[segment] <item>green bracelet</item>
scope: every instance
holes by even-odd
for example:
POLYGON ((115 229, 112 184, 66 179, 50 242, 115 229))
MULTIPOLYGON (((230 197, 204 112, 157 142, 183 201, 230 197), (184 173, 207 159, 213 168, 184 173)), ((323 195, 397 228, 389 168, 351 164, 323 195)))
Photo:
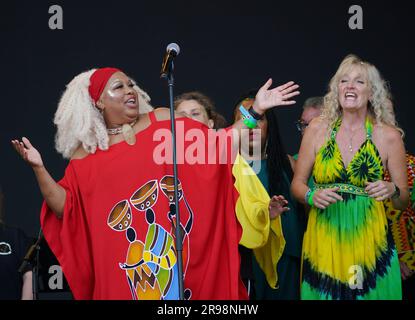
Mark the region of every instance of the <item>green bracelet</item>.
POLYGON ((240 111, 242 115, 243 121, 243 122, 248 128, 253 129, 257 127, 257 120, 253 118, 253 116, 241 105, 239 108, 240 111))
POLYGON ((257 123, 256 121, 252 121, 252 119, 250 118, 245 118, 243 121, 246 126, 251 129, 253 129, 257 127, 257 123))
POLYGON ((314 206, 313 198, 314 194, 316 191, 317 190, 313 190, 309 195, 308 200, 309 201, 307 201, 310 206, 314 206))

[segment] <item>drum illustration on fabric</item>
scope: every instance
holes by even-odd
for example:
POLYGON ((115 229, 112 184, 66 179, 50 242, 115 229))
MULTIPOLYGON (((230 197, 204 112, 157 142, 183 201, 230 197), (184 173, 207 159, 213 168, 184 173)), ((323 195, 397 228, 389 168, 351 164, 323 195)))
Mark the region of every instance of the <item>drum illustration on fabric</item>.
MULTIPOLYGON (((125 232, 129 245, 125 262, 119 262, 120 269, 125 271, 133 300, 179 300, 178 275, 177 258, 175 246, 174 228, 171 206, 167 217, 173 226, 170 230, 156 221, 162 212, 156 213, 155 206, 159 199, 158 180, 150 180, 138 188, 128 200, 122 200, 115 205, 109 214, 107 223, 110 228, 118 232, 125 232), (143 216, 139 216, 139 234, 133 226, 133 207, 143 216)), ((188 258, 189 248, 187 245, 186 258, 188 258)), ((186 291, 186 296, 190 296, 190 291, 186 291)), ((180 183, 180 195, 183 193, 180 183)), ((193 221, 193 212, 189 220, 193 221)), ((172 201, 168 198, 170 206, 172 201)), ((191 226, 185 230, 191 230, 191 226)))

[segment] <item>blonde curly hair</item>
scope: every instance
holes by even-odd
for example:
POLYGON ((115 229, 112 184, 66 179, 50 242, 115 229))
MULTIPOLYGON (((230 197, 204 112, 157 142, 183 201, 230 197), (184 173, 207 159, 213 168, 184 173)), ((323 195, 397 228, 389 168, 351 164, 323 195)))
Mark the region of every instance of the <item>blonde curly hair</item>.
MULTIPOLYGON (((96 69, 92 69, 76 76, 68 85, 60 100, 57 110, 54 117, 54 123, 57 127, 57 132, 55 138, 55 146, 57 151, 62 154, 64 158, 69 159, 81 144, 88 153, 95 153, 97 148, 106 151, 109 147, 109 140, 103 115, 98 110, 89 94, 88 88, 90 84, 90 77, 96 69)), ((140 115, 154 110, 150 103, 150 98, 148 94, 141 89, 134 83, 134 89, 138 92, 139 111, 140 115)))
POLYGON ((371 97, 368 103, 368 111, 377 124, 385 124, 395 128, 400 132, 403 137, 404 133, 403 131, 398 125, 396 121, 391 100, 391 94, 388 85, 381 75, 377 68, 372 64, 362 60, 357 56, 353 54, 349 54, 344 58, 335 74, 330 80, 328 93, 324 97, 324 105, 321 117, 328 121, 330 128, 332 128, 334 123, 342 116, 342 109, 339 103, 338 85, 342 77, 353 68, 359 68, 366 76, 371 92, 371 97))

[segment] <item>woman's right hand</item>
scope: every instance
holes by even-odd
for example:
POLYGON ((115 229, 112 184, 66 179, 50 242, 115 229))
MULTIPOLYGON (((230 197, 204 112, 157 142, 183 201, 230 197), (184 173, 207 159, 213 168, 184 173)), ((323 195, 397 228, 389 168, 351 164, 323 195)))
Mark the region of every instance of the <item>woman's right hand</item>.
POLYGON ((17 140, 13 140, 11 141, 13 146, 19 155, 28 163, 34 168, 41 167, 43 167, 43 162, 40 154, 32 145, 29 140, 25 137, 24 138, 23 136, 22 141, 17 140))
POLYGON ((336 203, 338 201, 343 201, 343 198, 337 193, 336 192, 340 188, 336 187, 334 188, 320 189, 315 192, 313 196, 313 205, 319 209, 323 209, 327 208, 330 204, 336 203))

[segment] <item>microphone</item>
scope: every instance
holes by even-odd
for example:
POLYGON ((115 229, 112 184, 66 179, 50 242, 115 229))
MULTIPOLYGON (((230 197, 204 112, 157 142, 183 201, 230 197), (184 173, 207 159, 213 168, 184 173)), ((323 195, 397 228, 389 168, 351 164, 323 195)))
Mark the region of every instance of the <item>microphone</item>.
POLYGON ((180 52, 180 47, 175 43, 171 43, 167 46, 165 55, 162 64, 160 75, 161 78, 166 78, 170 70, 173 60, 180 52))

